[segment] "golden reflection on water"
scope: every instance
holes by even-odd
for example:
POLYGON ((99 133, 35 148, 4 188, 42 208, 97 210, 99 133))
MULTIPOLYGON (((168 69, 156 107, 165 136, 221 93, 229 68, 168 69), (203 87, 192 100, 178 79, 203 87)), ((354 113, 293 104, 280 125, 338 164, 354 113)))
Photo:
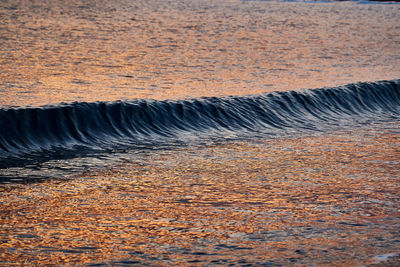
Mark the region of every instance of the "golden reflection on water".
POLYGON ((89 263, 135 263, 159 265, 183 265, 267 263, 288 265, 297 263, 320 265, 353 266, 365 263, 374 255, 400 251, 399 219, 400 215, 400 149, 397 134, 389 131, 381 132, 366 131, 362 133, 346 133, 334 136, 318 136, 289 139, 241 141, 201 147, 189 147, 149 153, 140 160, 134 160, 107 170, 90 173, 69 181, 52 181, 36 184, 3 186, 1 195, 0 240, 0 263, 5 266, 14 263, 44 264, 89 263))
POLYGON ((67 1, 20 1, 0 1, 1 28, 0 63, 0 105, 32 105, 55 104, 60 102, 120 100, 136 98, 174 99, 191 97, 253 94, 278 90, 290 90, 341 85, 361 81, 371 81, 400 78, 399 58, 400 42, 399 36, 400 14, 398 5, 360 5, 353 3, 287 3, 255 1, 154 1, 67 1))
MULTIPOLYGON (((150 152, 138 160, 132 158, 125 163, 108 169, 89 173, 68 181, 49 181, 34 184, 1 186, 0 211, 0 265, 24 264, 29 265, 102 263, 121 264, 125 262, 157 265, 268 264, 357 265, 368 262, 369 256, 399 251, 400 155, 399 134, 389 131, 375 132, 371 130, 357 134, 349 132, 334 136, 319 136, 290 139, 239 141, 200 147, 196 145, 150 152)), ((0 105, 38 105, 78 101, 119 100, 135 98, 153 98, 157 99, 250 94, 279 90, 333 86, 355 82, 399 78, 400 14, 398 5, 359 5, 352 3, 295 3, 228 1, 9 1, 0 2, 0 105)))

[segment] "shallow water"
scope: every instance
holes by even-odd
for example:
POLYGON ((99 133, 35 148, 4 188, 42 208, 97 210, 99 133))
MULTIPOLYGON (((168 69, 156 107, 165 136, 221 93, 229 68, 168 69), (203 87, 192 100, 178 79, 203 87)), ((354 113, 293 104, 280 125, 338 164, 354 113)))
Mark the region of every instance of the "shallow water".
POLYGON ((303 264, 356 265, 365 264, 372 256, 400 250, 399 207, 400 148, 398 140, 400 129, 398 124, 382 127, 296 138, 260 139, 181 147, 165 150, 136 152, 108 168, 84 174, 67 181, 53 181, 4 187, 1 198, 2 203, 1 234, 3 264, 15 262, 46 263, 101 263, 108 264, 139 263, 145 265, 226 265, 230 264, 279 265, 303 264))
POLYGON ((0 265, 114 265, 267 266, 310 265, 357 266, 375 263, 377 255, 396 255, 400 250, 400 63, 400 5, 345 2, 204 1, 21 1, 0 2, 0 107, 0 265))

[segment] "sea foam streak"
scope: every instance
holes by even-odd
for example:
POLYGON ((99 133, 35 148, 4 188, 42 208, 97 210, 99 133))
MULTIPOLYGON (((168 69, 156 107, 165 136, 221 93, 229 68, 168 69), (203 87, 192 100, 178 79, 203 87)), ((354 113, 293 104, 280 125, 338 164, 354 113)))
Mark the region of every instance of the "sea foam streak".
POLYGON ((233 133, 238 136, 255 132, 271 135, 278 135, 289 132, 314 131, 322 131, 339 126, 345 121, 353 118, 364 119, 385 115, 398 117, 400 113, 400 80, 359 83, 340 87, 271 93, 263 95, 235 97, 213 97, 185 100, 167 101, 142 100, 107 102, 62 104, 55 106, 46 106, 35 108, 8 108, 0 110, 0 167, 4 168, 29 159, 52 158, 77 155, 90 151, 104 151, 108 149, 153 140, 175 140, 185 135, 210 136, 222 136, 233 133))

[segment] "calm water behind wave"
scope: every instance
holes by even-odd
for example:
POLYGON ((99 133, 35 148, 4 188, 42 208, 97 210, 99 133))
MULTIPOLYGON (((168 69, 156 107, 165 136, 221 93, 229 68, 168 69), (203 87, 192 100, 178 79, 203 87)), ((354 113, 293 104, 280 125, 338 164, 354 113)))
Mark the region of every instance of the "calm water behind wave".
POLYGON ((230 0, 212 1, 68 1, 21 1, 1 1, 0 6, 1 27, 0 66, 0 105, 5 106, 43 105, 79 101, 89 102, 134 99, 181 99, 208 96, 244 95, 276 91, 330 87, 365 81, 391 80, 399 78, 400 22, 400 5, 360 5, 354 2, 310 3, 300 3, 253 1, 247 2, 230 0))

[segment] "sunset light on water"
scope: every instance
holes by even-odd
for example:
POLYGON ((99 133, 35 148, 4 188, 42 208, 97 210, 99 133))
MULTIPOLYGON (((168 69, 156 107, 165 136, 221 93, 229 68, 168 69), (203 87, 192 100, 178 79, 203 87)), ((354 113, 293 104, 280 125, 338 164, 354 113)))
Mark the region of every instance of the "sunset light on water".
POLYGON ((207 1, 21 1, 0 2, 0 265, 178 266, 363 266, 395 263, 400 251, 400 63, 400 7, 399 3, 353 2, 237 1, 229 0, 207 1))

